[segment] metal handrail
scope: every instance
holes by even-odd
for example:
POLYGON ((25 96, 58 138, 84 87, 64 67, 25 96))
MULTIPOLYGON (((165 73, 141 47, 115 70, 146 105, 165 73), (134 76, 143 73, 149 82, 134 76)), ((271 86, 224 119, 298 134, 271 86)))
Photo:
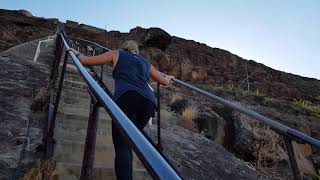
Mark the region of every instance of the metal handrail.
POLYGON ((276 121, 261 115, 261 114, 255 112, 247 109, 239 105, 227 100, 215 95, 211 93, 196 87, 190 84, 175 78, 171 79, 173 81, 203 95, 219 102, 233 109, 243 113, 266 124, 270 126, 274 130, 282 134, 288 135, 289 136, 296 140, 297 139, 302 141, 305 143, 309 143, 316 146, 320 148, 320 141, 304 134, 296 130, 282 124, 276 121))
POLYGON ((71 36, 68 38, 80 40, 81 41, 90 43, 94 45, 107 51, 111 51, 111 49, 105 47, 99 44, 92 41, 87 40, 80 38, 71 36))
MULTIPOLYGON (((73 52, 69 51, 68 53, 81 75, 84 79, 95 97, 101 104, 109 114, 116 124, 120 129, 122 133, 129 141, 133 149, 136 153, 151 175, 156 179, 181 179, 181 178, 168 163, 143 135, 138 129, 114 102, 104 91, 99 85, 91 76, 80 62, 73 52)), ((65 48, 70 48, 63 34, 60 33, 61 38, 65 48)))

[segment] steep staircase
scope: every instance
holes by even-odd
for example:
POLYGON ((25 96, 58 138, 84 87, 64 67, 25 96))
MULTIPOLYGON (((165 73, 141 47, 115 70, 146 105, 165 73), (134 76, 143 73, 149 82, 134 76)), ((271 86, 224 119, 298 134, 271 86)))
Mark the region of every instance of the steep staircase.
MULTIPOLYGON (((81 172, 82 162, 88 121, 89 117, 90 103, 90 96, 87 90, 87 86, 77 70, 70 60, 68 60, 60 102, 54 130, 54 137, 56 141, 55 146, 53 159, 57 162, 56 172, 61 180, 66 180, 79 179, 81 172)), ((94 171, 94 179, 98 180, 115 179, 114 166, 114 151, 111 133, 111 118, 104 109, 100 108, 98 129, 97 133, 95 154, 94 171)), ((133 178, 141 180, 144 179, 151 179, 138 158, 134 155, 133 166, 133 178)), ((104 80, 108 86, 112 88, 113 84, 112 78, 106 73, 104 73, 104 80)), ((112 71, 109 69, 105 69, 105 71, 112 71)), ((63 66, 61 62, 60 67, 63 66)))

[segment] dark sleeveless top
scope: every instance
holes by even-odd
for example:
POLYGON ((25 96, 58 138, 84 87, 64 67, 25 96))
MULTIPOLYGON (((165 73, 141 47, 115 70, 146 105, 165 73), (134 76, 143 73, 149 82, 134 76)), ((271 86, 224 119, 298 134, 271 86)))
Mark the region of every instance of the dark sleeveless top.
POLYGON ((119 58, 117 63, 113 71, 113 77, 115 81, 115 87, 114 98, 115 102, 123 94, 128 91, 135 91, 139 93, 139 94, 153 102, 157 107, 156 99, 153 92, 150 88, 147 82, 151 81, 150 80, 150 72, 151 64, 143 57, 139 55, 121 50, 119 52, 119 58))

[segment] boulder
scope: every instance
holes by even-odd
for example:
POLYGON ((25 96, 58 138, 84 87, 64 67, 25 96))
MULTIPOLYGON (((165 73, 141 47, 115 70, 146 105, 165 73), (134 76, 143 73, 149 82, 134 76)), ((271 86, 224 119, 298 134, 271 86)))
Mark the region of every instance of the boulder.
POLYGON ((90 32, 93 33, 97 34, 105 32, 105 30, 99 28, 84 24, 80 24, 79 27, 79 28, 90 32))
POLYGON ((196 122, 200 133, 204 134, 206 137, 222 145, 225 144, 225 127, 226 123, 224 119, 221 117, 215 112, 211 110, 207 110, 206 107, 199 107, 200 111, 198 117, 196 118, 196 122))
POLYGON ((159 28, 150 28, 147 33, 145 37, 144 42, 145 46, 152 47, 156 47, 164 51, 171 42, 172 37, 166 32, 163 30, 159 28))
POLYGON ((68 28, 77 28, 79 25, 79 23, 74 21, 68 20, 67 20, 65 25, 67 29, 68 28))
POLYGON ((181 114, 188 104, 188 101, 184 99, 180 100, 178 100, 174 102, 170 105, 170 110, 179 114, 181 114))
POLYGON ((59 19, 55 18, 47 18, 46 20, 53 24, 57 25, 59 23, 59 19))
POLYGON ((26 16, 27 17, 33 17, 32 13, 26 10, 19 10, 18 12, 22 15, 26 16))

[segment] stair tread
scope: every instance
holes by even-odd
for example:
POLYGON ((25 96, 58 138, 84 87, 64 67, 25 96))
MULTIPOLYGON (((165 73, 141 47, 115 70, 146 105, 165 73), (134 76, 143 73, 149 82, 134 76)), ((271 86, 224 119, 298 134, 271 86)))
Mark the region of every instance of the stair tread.
MULTIPOLYGON (((62 140, 69 141, 77 141, 75 142, 81 141, 84 143, 86 136, 86 129, 85 129, 81 132, 76 132, 76 133, 60 130, 56 129, 58 130, 55 130, 55 134, 54 136, 57 142, 58 141, 62 140)), ((95 140, 99 143, 102 142, 104 143, 107 138, 111 136, 112 132, 110 128, 110 130, 106 130, 102 129, 104 130, 97 130, 97 134, 96 136, 97 140, 95 140)))
MULTIPOLYGON (((88 107, 84 105, 85 106, 75 106, 69 105, 71 106, 64 106, 59 108, 61 112, 58 114, 62 114, 67 116, 71 116, 75 114, 78 114, 73 117, 69 117, 72 118, 82 120, 82 119, 86 121, 87 121, 89 116, 90 107, 88 104, 88 107)), ((99 119, 103 120, 107 119, 108 120, 112 119, 111 118, 104 108, 100 108, 99 113, 99 119)), ((66 117, 60 117, 63 115, 58 115, 60 118, 61 119, 66 117)))
MULTIPOLYGON (((70 141, 60 140, 62 141, 57 141, 55 147, 55 152, 53 158, 58 162, 62 162, 67 163, 69 162, 82 164, 83 153, 85 145, 84 143, 85 141, 70 141)), ((114 162, 114 150, 112 142, 112 140, 109 140, 109 143, 106 143, 102 144, 103 141, 98 142, 96 143, 95 154, 95 164, 100 166, 107 167, 112 167, 114 162)), ((134 152, 133 161, 133 166, 135 167, 139 167, 143 168, 142 164, 135 154, 134 152)))
MULTIPOLYGON (((58 161, 56 168, 57 171, 60 177, 62 177, 58 179, 64 178, 67 180, 79 179, 81 172, 82 164, 70 163, 59 163, 58 161)), ((93 175, 94 175, 93 179, 96 180, 101 179, 106 180, 111 179, 109 180, 114 180, 116 179, 114 169, 113 167, 102 167, 98 165, 94 165, 94 171, 93 175)), ((152 179, 149 174, 145 169, 137 168, 133 168, 133 179, 136 180, 147 180, 152 179)))

